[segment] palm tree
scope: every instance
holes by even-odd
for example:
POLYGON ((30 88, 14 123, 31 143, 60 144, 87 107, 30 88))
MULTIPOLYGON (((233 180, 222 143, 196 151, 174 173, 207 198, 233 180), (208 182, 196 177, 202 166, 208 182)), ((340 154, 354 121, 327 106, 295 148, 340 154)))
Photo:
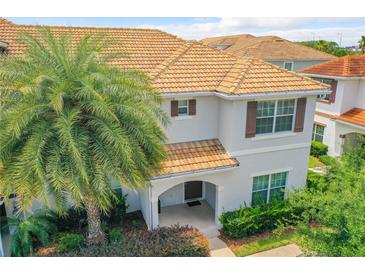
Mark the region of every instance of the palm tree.
POLYGON ((47 205, 55 204, 57 210, 62 213, 69 197, 77 206, 86 208, 88 223, 88 240, 90 244, 103 242, 106 238, 101 228, 100 217, 101 212, 108 212, 115 196, 110 181, 115 180, 132 189, 145 188, 149 183, 150 176, 160 168, 160 162, 165 156, 162 144, 166 138, 162 128, 168 121, 166 114, 160 109, 161 98, 149 85, 148 78, 142 73, 134 70, 120 69, 107 65, 118 56, 107 54, 107 38, 85 36, 73 47, 69 34, 57 38, 48 30, 42 29, 37 36, 23 35, 23 42, 27 47, 23 57, 3 56, 0 60, 0 194, 6 197, 11 193, 16 193, 20 209, 24 211, 29 210, 34 199, 40 199, 47 205))
POLYGON ((359 41, 359 47, 361 51, 361 54, 365 54, 365 36, 361 36, 361 39, 359 41))

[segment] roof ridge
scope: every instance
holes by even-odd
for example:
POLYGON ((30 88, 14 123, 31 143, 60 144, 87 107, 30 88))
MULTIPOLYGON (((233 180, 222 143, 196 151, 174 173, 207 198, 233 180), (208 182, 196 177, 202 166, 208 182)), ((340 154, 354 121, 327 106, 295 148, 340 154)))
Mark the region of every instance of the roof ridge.
POLYGON ((2 21, 6 24, 19 27, 25 27, 29 28, 33 27, 40 27, 55 28, 68 29, 72 29, 103 30, 131 30, 152 31, 156 31, 162 33, 180 40, 184 40, 178 36, 161 30, 157 28, 144 28, 124 27, 101 27, 93 26, 95 27, 85 26, 68 26, 54 25, 34 24, 18 24, 4 18, 0 17, 0 25, 2 21))
MULTIPOLYGON (((233 92, 236 92, 239 88, 244 80, 246 75, 246 73, 249 69, 253 63, 254 59, 248 59, 248 63, 247 67, 243 70, 241 72, 239 76, 239 79, 236 84, 233 90, 233 92)), ((237 62, 236 64, 241 63, 243 63, 243 59, 240 58, 237 62)))
POLYGON ((165 71, 166 71, 171 64, 178 59, 193 46, 193 43, 191 42, 185 42, 184 44, 180 46, 167 58, 161 63, 154 68, 150 75, 151 80, 155 79, 165 71))

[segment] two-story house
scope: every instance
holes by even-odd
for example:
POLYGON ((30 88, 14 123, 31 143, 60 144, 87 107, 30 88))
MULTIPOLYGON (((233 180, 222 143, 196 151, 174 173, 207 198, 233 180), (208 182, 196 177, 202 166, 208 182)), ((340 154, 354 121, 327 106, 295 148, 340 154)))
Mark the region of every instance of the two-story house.
POLYGON ((220 49, 239 57, 247 57, 258 58, 284 68, 290 71, 297 71, 306 67, 330 60, 336 59, 336 57, 321 51, 275 36, 255 36, 248 34, 241 34, 237 35, 234 35, 206 38, 201 41, 206 45, 220 49))
POLYGON ((359 137, 365 135, 365 55, 350 55, 330 61, 306 68, 300 71, 301 74, 331 85, 332 93, 327 95, 320 95, 317 102, 316 109, 315 122, 313 128, 313 140, 319 141, 328 145, 329 155, 334 156, 338 156, 355 145, 359 141, 359 137))
MULTIPOLYGON (((220 226, 218 219, 222 212, 239 208, 245 203, 250 205, 262 200, 266 202, 284 196, 286 190, 303 187, 306 180, 309 154, 316 99, 318 95, 325 95, 329 92, 327 85, 254 58, 239 58, 197 42, 184 40, 164 32, 153 29, 94 28, 50 27, 51 31, 58 33, 70 33, 75 40, 85 34, 94 35, 102 32, 115 43, 114 49, 125 51, 127 55, 113 64, 119 67, 139 69, 150 77, 151 85, 160 92, 163 99, 162 108, 171 116, 171 122, 166 129, 169 142, 165 145, 168 155, 161 171, 152 179, 149 187, 135 191, 123 188, 123 192, 128 194, 129 211, 141 210, 149 228, 176 222, 205 219, 213 225, 220 226), (186 203, 192 201, 195 206, 189 207, 186 203)), ((16 38, 19 33, 24 32, 38 35, 35 26, 13 24, 7 21, 0 21, 0 39, 8 44, 7 54, 20 56, 25 47, 16 38)))

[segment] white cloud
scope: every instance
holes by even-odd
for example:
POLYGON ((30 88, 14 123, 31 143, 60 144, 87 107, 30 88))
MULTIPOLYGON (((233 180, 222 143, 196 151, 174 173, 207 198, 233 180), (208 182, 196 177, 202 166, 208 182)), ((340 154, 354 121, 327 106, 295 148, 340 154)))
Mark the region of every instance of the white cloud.
POLYGON ((335 22, 344 22, 355 18, 306 18, 302 17, 290 18, 265 18, 222 18, 215 22, 206 22, 202 21, 188 25, 171 25, 149 26, 141 26, 146 27, 158 28, 170 33, 177 35, 186 39, 195 39, 199 40, 208 37, 244 33, 248 33, 256 35, 277 35, 287 39, 296 41, 303 40, 311 40, 314 34, 316 39, 324 39, 328 40, 339 41, 340 33, 342 34, 342 45, 351 45, 356 44, 361 34, 365 34, 365 22, 364 27, 350 28, 332 27, 334 28, 308 28, 304 29, 300 27, 307 23, 317 23, 319 24, 335 22))

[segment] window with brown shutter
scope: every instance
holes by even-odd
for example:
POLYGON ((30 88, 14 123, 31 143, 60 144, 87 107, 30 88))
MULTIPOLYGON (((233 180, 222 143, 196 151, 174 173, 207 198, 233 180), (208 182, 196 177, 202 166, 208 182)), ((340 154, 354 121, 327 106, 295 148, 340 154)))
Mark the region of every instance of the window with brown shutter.
POLYGON ((178 116, 178 101, 174 100, 176 101, 171 101, 171 117, 175 117, 178 116))
POLYGON ((247 138, 255 137, 256 133, 256 115, 257 103, 256 101, 252 101, 247 103, 246 123, 246 127, 245 136, 247 138))
POLYGON ((189 115, 196 115, 196 99, 190 99, 189 102, 189 115))
POLYGON ((297 99, 296 115, 295 120, 294 132, 303 132, 304 127, 305 111, 306 107, 306 103, 307 99, 305 98, 301 98, 297 99))
POLYGON ((329 97, 329 101, 330 103, 334 103, 335 101, 337 86, 337 80, 332 80, 331 83, 331 91, 332 91, 329 97))

